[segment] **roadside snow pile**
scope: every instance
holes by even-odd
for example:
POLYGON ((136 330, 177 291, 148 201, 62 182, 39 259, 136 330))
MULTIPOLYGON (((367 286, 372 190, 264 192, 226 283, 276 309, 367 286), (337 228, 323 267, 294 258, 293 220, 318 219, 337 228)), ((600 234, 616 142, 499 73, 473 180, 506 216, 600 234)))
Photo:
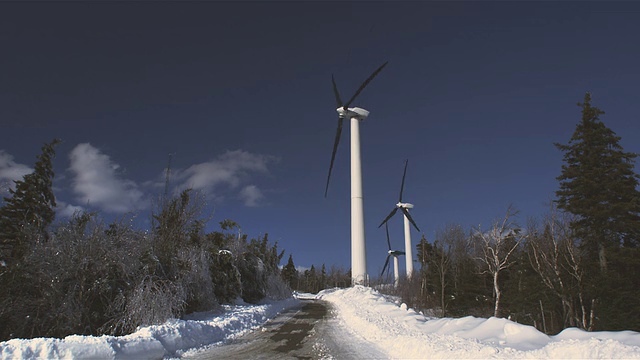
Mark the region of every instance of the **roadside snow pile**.
POLYGON ((376 345, 391 358, 526 358, 534 359, 551 358, 577 358, 581 359, 606 358, 640 359, 640 333, 631 331, 611 332, 587 332, 573 328, 567 329, 555 336, 547 336, 533 327, 494 317, 487 319, 473 317, 436 319, 423 316, 403 304, 399 306, 373 289, 360 286, 354 288, 325 290, 318 294, 317 298, 330 302, 337 313, 340 322, 356 336, 376 345))
POLYGON ((133 359, 138 360, 180 356, 184 350, 220 342, 230 339, 258 327, 284 310, 299 303, 295 298, 262 305, 223 305, 223 312, 193 314, 185 320, 171 319, 164 324, 139 328, 135 333, 121 337, 107 336, 80 336, 74 335, 61 339, 50 338, 22 339, 14 339, 0 343, 0 359, 133 359))

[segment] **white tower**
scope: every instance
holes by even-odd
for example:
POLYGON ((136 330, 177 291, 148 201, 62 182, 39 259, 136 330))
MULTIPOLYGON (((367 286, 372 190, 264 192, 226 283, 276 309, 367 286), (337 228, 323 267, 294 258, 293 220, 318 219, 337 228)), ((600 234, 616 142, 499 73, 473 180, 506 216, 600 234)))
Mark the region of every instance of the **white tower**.
POLYGON ((345 118, 350 120, 351 170, 351 236, 352 284, 367 285, 368 279, 366 261, 366 253, 364 227, 364 216, 361 161, 359 127, 359 122, 367 118, 369 114, 367 110, 356 107, 350 108, 349 106, 367 85, 388 63, 385 62, 365 80, 347 103, 343 104, 338 91, 334 78, 332 77, 334 94, 336 98, 338 116, 338 126, 334 143, 325 192, 326 197, 332 169, 341 134, 343 122, 345 118))
POLYGON ((368 283, 367 267, 366 260, 366 250, 364 226, 364 212, 363 199, 361 158, 359 128, 359 123, 367 117, 369 113, 366 109, 356 108, 348 108, 346 111, 342 108, 338 108, 337 111, 342 118, 350 118, 350 128, 351 176, 351 248, 352 278, 353 284, 363 285, 368 283))
POLYGON ((411 224, 419 231, 420 231, 416 224, 413 220, 408 210, 414 207, 414 205, 409 203, 403 203, 402 198, 404 185, 408 163, 408 159, 405 163, 404 173, 402 180, 398 203, 396 203, 394 208, 378 227, 380 227, 388 221, 400 209, 404 216, 404 233, 405 241, 406 263, 406 269, 407 277, 410 278, 413 272, 413 264, 412 247, 410 230, 411 224))
MULTIPOLYGON (((411 225, 409 219, 406 214, 408 212, 407 210, 403 217, 404 223, 404 232, 406 260, 406 272, 407 278, 411 278, 413 271, 413 265, 412 248, 410 228, 411 225)), ((397 206, 407 209, 413 208, 413 204, 405 203, 398 203, 397 206)))

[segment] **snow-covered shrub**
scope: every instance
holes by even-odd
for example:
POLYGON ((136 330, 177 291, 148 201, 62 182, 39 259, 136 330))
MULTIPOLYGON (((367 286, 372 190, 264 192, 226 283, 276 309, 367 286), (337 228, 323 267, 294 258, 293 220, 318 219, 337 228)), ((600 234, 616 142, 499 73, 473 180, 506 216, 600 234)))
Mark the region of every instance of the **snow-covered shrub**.
POLYGON ((181 284, 162 279, 147 276, 138 284, 128 296, 118 298, 118 305, 122 306, 123 310, 123 315, 112 326, 115 331, 125 333, 132 332, 139 326, 156 324, 160 324, 171 318, 179 318, 183 313, 186 301, 186 293, 181 284))
POLYGON ((242 287, 240 274, 234 260, 233 253, 227 250, 214 250, 211 255, 210 274, 214 288, 215 295, 218 300, 223 303, 231 303, 241 295, 242 287))
POLYGON ((292 292, 290 287, 286 284, 283 278, 279 274, 273 273, 267 274, 266 285, 266 298, 273 300, 282 300, 288 298, 292 296, 292 292))
POLYGON ((209 253, 200 247, 190 247, 179 251, 177 255, 178 261, 182 270, 179 275, 180 282, 185 289, 186 293, 186 302, 185 313, 210 310, 217 305, 210 269, 211 258, 209 253))

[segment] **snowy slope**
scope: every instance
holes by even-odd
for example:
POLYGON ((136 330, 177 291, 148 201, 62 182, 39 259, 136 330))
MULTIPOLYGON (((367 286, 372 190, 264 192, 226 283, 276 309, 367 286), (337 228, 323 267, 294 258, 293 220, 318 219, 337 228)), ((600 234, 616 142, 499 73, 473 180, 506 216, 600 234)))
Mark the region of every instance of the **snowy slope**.
MULTIPOLYGON (((436 319, 423 316, 370 288, 357 286, 349 289, 335 289, 322 291, 318 295, 300 294, 297 299, 321 299, 330 303, 341 327, 338 331, 345 331, 356 337, 359 343, 365 342, 392 358, 450 358, 487 358, 576 359, 611 358, 640 359, 640 333, 630 331, 612 332, 586 332, 576 329, 568 329, 555 336, 548 336, 529 326, 518 324, 505 319, 493 318, 486 319, 473 317, 436 319)), ((300 300, 290 299, 263 305, 247 305, 225 306, 223 313, 205 313, 192 316, 186 320, 172 320, 162 325, 141 328, 133 334, 121 337, 103 336, 70 336, 63 339, 36 339, 26 340, 16 339, 0 343, 1 359, 63 358, 69 359, 154 359, 179 356, 188 350, 227 340, 258 327, 285 309, 296 305, 300 300)), ((349 336, 344 336, 345 341, 352 341, 349 336)))
POLYGON ((555 336, 548 336, 530 326, 518 324, 508 320, 499 318, 476 318, 471 316, 457 319, 449 318, 438 319, 428 318, 408 308, 404 304, 398 305, 373 289, 359 286, 352 288, 339 290, 326 290, 319 293, 316 298, 331 302, 343 325, 348 328, 357 336, 376 345, 391 358, 481 358, 582 359, 601 358, 640 359, 640 333, 631 331, 613 332, 587 332, 576 329, 568 329, 555 336))
POLYGON ((142 327, 132 334, 120 337, 108 336, 69 336, 63 339, 43 338, 25 340, 21 339, 14 339, 0 343, 0 353, 1 359, 133 359, 137 360, 179 356, 185 350, 227 340, 258 327, 282 311, 299 303, 295 298, 262 305, 224 305, 221 313, 202 313, 189 316, 187 320, 172 319, 161 325, 142 327))

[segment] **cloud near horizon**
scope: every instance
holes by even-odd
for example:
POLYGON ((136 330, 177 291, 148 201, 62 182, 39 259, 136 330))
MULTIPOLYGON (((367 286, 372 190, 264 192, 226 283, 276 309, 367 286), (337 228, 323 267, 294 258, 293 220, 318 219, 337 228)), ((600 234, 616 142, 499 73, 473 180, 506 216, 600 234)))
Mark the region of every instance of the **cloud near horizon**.
MULTIPOLYGON (((114 162, 111 158, 89 143, 80 143, 73 148, 68 156, 70 163, 68 170, 71 190, 75 196, 73 203, 57 200, 58 204, 56 211, 61 217, 70 217, 76 212, 93 208, 110 213, 123 213, 149 208, 149 186, 156 188, 164 183, 164 173, 161 181, 148 181, 139 185, 134 181, 124 178, 118 170, 121 166, 114 162)), ((255 184, 246 182, 257 174, 269 174, 268 165, 279 160, 274 156, 251 153, 243 150, 236 150, 225 152, 210 161, 192 165, 183 170, 176 169, 172 174, 173 182, 177 183, 175 193, 188 188, 203 192, 210 199, 222 199, 233 189, 231 197, 239 200, 244 206, 253 207, 263 205, 265 197, 262 190, 255 184)), ((13 180, 19 180, 34 170, 28 166, 14 162, 14 156, 0 149, 0 196, 8 196, 10 188, 14 188, 13 180)))
MULTIPOLYGON (((212 197, 221 198, 220 193, 216 192, 219 186, 225 185, 233 189, 238 187, 253 173, 257 173, 268 174, 268 164, 279 160, 275 157, 267 155, 255 154, 241 150, 235 150, 233 151, 228 151, 211 161, 193 165, 182 171, 178 171, 174 176, 178 183, 175 190, 179 191, 189 188, 202 191, 212 197)), ((260 189, 255 185, 247 185, 242 188, 238 195, 245 205, 252 207, 257 206, 264 197, 260 189)))
POLYGON ((69 169, 72 173, 72 189, 76 196, 77 201, 94 206, 111 213, 122 213, 146 208, 148 205, 144 198, 144 194, 134 181, 121 178, 117 172, 119 165, 113 162, 110 158, 88 143, 80 143, 72 150, 69 157, 71 163, 69 169))
POLYGON ((3 150, 0 150, 0 195, 5 195, 9 193, 9 189, 14 189, 14 181, 23 179, 22 178, 26 175, 35 171, 27 165, 16 163, 13 156, 3 150))

